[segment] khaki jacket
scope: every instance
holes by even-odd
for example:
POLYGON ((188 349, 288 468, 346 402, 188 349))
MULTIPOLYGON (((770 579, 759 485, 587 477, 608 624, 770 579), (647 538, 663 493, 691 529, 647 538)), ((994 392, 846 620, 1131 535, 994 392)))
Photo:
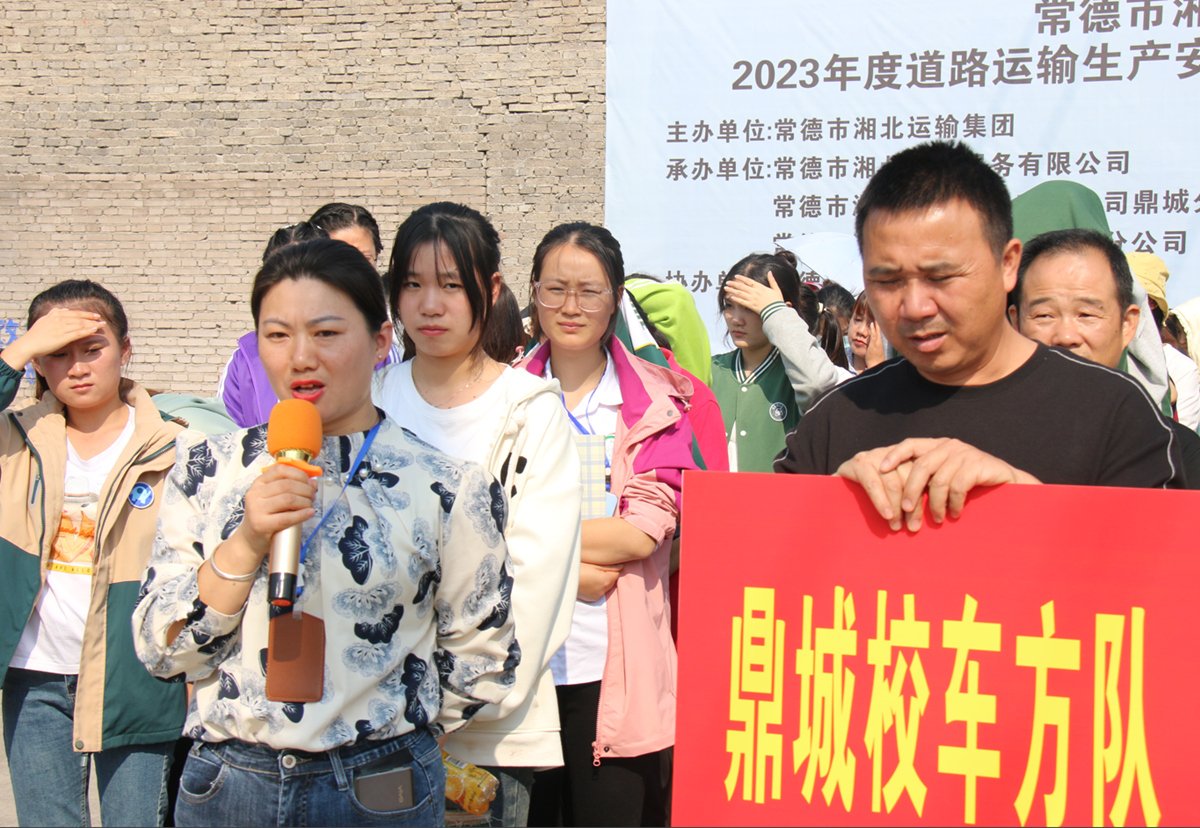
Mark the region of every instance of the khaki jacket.
MULTIPOLYGON (((139 662, 132 643, 132 615, 138 596, 142 574, 152 550, 163 481, 175 462, 175 438, 182 427, 164 420, 145 391, 130 382, 127 399, 134 409, 135 433, 107 479, 97 510, 97 557, 83 643, 74 715, 74 749, 83 752, 175 740, 182 731, 186 701, 184 685, 154 679, 139 662), (139 482, 149 485, 154 498, 130 503, 134 487, 139 482)), ((18 410, 6 410, 15 396, 22 375, 0 361, 0 440, 0 681, 6 672, 44 584, 46 564, 63 508, 66 460, 65 407, 49 392, 41 400, 18 410)))

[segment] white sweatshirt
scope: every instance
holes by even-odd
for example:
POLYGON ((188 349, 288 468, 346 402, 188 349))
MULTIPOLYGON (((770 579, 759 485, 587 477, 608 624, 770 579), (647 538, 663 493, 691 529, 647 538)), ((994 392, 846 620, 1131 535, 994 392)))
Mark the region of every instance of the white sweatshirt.
MULTIPOLYGON (((578 452, 556 380, 546 380, 516 369, 505 385, 506 400, 496 421, 487 457, 467 458, 483 464, 500 482, 511 500, 506 534, 513 571, 512 605, 522 654, 513 688, 500 705, 489 705, 476 714, 470 725, 452 733, 444 750, 473 764, 506 767, 553 767, 563 765, 556 691, 549 667, 550 659, 568 636, 577 592, 581 551, 581 477, 578 452)), ((400 382, 411 382, 411 372, 390 365, 373 376, 373 400, 400 424, 410 428, 403 409, 396 405, 400 382)), ((429 442, 433 436, 416 433, 429 442)))

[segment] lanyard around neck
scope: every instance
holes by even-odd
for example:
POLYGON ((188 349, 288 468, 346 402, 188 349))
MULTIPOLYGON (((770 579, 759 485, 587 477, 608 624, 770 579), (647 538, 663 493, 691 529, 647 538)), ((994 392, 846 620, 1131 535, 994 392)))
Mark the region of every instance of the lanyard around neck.
MULTIPOLYGON (((360 449, 355 458, 342 487, 334 501, 335 503, 339 501, 359 469, 383 422, 382 418, 368 432, 360 449)), ((332 509, 326 509, 320 521, 301 546, 300 555, 300 564, 303 565, 306 559, 307 549, 331 513, 332 509)), ((301 594, 302 588, 297 586, 297 597, 301 594)))

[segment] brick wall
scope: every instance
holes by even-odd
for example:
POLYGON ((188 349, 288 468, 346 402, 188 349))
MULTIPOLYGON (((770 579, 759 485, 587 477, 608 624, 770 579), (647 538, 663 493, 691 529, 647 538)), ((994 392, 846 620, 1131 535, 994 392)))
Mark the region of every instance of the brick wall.
POLYGON ((125 303, 133 327, 134 359, 128 374, 149 387, 209 395, 238 335, 250 329, 248 289, 269 233, 334 200, 362 203, 378 218, 387 247, 400 220, 423 202, 449 199, 472 205, 493 219, 503 238, 503 269, 522 298, 534 246, 548 229, 561 221, 604 217, 604 0, 451 3, 374 0, 166 0, 99 3, 88 0, 6 0, 0 7, 0 283, 0 345, 14 332, 4 320, 24 318, 31 296, 62 278, 93 278, 112 288, 125 303))

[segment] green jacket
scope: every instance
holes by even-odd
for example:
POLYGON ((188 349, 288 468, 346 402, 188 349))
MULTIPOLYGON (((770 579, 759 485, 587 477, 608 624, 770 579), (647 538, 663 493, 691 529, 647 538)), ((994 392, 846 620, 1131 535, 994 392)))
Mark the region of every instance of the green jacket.
MULTIPOLYGON (((74 716, 74 749, 89 753, 129 745, 173 741, 181 735, 187 697, 183 683, 166 683, 151 676, 136 656, 133 644, 132 617, 143 573, 154 543, 162 484, 174 464, 176 436, 181 426, 164 420, 144 390, 130 382, 127 399, 134 409, 135 433, 111 472, 98 505, 96 531, 97 556, 83 641, 74 716), (135 508, 130 501, 133 486, 141 481, 150 486, 154 497, 145 508, 135 508)), ((18 410, 7 410, 16 395, 23 374, 0 362, 0 480, 0 683, 7 670, 45 581, 45 566, 63 509, 66 460, 66 424, 63 405, 49 392, 38 402, 18 410)))
POLYGON ((793 387, 785 370, 782 357, 777 349, 748 377, 742 369, 740 349, 712 358, 712 387, 722 411, 727 441, 736 425, 737 472, 772 472, 774 458, 784 448, 786 434, 799 422, 801 414, 797 405, 793 387))
POLYGON ((728 441, 735 421, 737 425, 737 470, 745 472, 772 472, 774 458, 784 447, 784 438, 816 400, 831 388, 852 376, 849 372, 834 365, 795 310, 778 301, 763 309, 761 315, 764 334, 774 347, 767 359, 747 378, 741 368, 741 350, 712 357, 712 388, 722 411, 728 441))

